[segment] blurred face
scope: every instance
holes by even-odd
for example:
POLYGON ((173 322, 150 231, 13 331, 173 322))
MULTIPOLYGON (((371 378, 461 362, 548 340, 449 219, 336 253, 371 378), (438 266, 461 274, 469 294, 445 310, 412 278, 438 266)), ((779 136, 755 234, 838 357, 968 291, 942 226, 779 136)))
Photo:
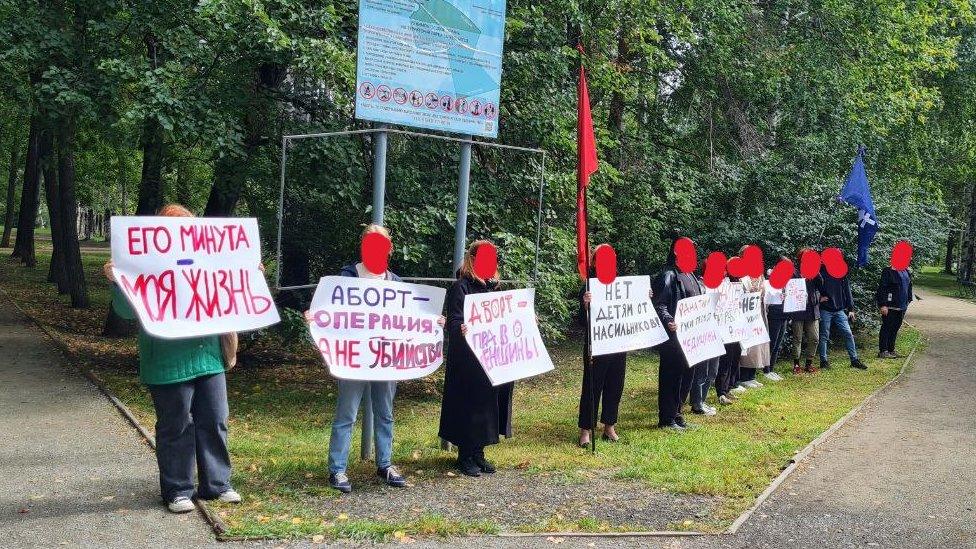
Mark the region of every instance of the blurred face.
POLYGON ((910 243, 906 241, 898 241, 895 245, 892 251, 891 262, 891 267, 896 270, 904 270, 909 267, 913 253, 913 249, 910 243))
POLYGON ((675 242, 674 249, 676 260, 676 265, 679 271, 683 273, 689 273, 693 272, 697 269, 698 263, 696 246, 692 240, 686 237, 682 237, 675 242))
POLYGON ((364 266, 369 272, 377 275, 386 273, 388 269, 388 262, 392 247, 391 240, 381 233, 376 232, 366 234, 361 241, 361 260, 364 266))
POLYGON ((495 277, 498 270, 497 249, 492 243, 482 243, 476 248, 473 260, 473 269, 476 276, 482 280, 488 280, 495 277))
POLYGON ((842 278, 848 274, 848 266, 843 256, 842 252, 839 248, 834 247, 826 248, 821 254, 823 263, 828 273, 835 278, 842 278))
POLYGON ((594 259, 596 274, 599 281, 604 284, 609 284, 614 281, 617 275, 617 260, 615 250, 608 244, 601 244, 594 250, 594 259))

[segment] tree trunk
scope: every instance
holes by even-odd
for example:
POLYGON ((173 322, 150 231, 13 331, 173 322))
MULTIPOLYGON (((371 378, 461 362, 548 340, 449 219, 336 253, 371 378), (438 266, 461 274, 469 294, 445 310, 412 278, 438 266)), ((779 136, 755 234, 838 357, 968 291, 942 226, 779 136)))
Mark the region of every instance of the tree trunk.
POLYGON ((57 141, 58 165, 58 176, 63 226, 63 240, 65 244, 63 251, 66 275, 72 306, 76 308, 87 308, 89 304, 86 282, 81 257, 76 221, 78 208, 75 190, 74 137, 76 132, 73 119, 62 123, 57 141))
POLYGON ((162 173, 165 155, 165 144, 161 126, 155 117, 147 117, 144 123, 142 134, 143 160, 136 215, 153 215, 163 206, 164 194, 162 173))
POLYGON ((24 172, 24 177, 17 231, 14 247, 11 257, 20 258, 22 263, 32 269, 36 264, 34 237, 34 228, 38 212, 39 202, 40 175, 39 170, 39 152, 40 124, 38 116, 34 115, 31 119, 24 172))
POLYGON ((10 237, 15 217, 15 211, 17 195, 16 193, 19 156, 19 145, 15 137, 11 142, 11 150, 9 171, 6 195, 4 224, 2 238, 0 238, 0 247, 6 248, 10 246, 10 237))
POLYGON ((271 122, 274 101, 265 92, 279 88, 287 74, 287 67, 280 64, 266 63, 257 67, 252 85, 246 92, 249 98, 243 115, 244 139, 244 158, 223 157, 218 159, 214 171, 214 180, 204 213, 208 217, 232 216, 247 180, 248 169, 257 150, 268 141, 266 133, 271 122))
POLYGON ((59 293, 64 294, 68 291, 63 252, 65 244, 62 223, 62 215, 58 177, 57 159, 54 153, 53 134, 47 130, 42 133, 39 147, 40 165, 43 176, 46 202, 50 218, 52 249, 52 256, 48 276, 48 282, 56 283, 59 293))
MULTIPOLYGON (((613 165, 619 170, 623 170, 624 158, 624 126, 623 122, 625 107, 625 100, 623 92, 616 88, 612 93, 609 111, 609 125, 617 142, 615 149, 611 152, 613 165)), ((625 35, 626 31, 621 17, 621 21, 617 36, 617 52, 614 65, 621 76, 625 72, 629 54, 629 47, 625 35)), ((622 82, 626 79, 621 77, 617 82, 622 82)))
POLYGON ((949 232, 946 245, 946 252, 943 273, 951 275, 953 272, 953 266, 955 259, 955 254, 954 254, 958 236, 958 231, 952 228, 949 232))
POLYGON ((957 275, 958 281, 973 281, 974 271, 974 266, 976 266, 976 182, 971 187, 971 191, 970 202, 968 210, 968 221, 962 243, 961 259, 957 275))

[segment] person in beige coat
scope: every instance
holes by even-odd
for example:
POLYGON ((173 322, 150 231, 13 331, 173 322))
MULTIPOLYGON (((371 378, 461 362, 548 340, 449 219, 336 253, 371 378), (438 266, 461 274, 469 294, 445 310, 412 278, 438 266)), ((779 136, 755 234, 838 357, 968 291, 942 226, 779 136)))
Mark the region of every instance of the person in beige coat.
MULTIPOLYGON (((739 363, 739 385, 746 388, 757 388, 763 385, 756 379, 756 372, 767 367, 770 361, 770 347, 768 342, 752 346, 744 350, 739 363)), ((761 304, 765 300, 765 277, 761 276, 754 278, 746 276, 741 279, 744 291, 748 293, 761 292, 761 304)), ((763 321, 767 322, 765 307, 762 308, 763 321)))

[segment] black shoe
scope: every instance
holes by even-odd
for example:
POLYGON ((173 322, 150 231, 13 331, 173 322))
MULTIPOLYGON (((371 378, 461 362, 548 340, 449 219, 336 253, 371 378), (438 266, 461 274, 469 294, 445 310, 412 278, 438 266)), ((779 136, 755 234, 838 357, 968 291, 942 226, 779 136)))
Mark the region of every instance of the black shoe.
POLYGON ((389 486, 398 487, 406 487, 406 479, 403 477, 395 466, 390 466, 386 468, 378 468, 376 471, 377 476, 385 481, 389 486))
POLYGON ((456 463, 456 466, 463 475, 474 477, 480 477, 482 472, 480 467, 475 462, 473 457, 466 457, 464 458, 459 458, 456 463))
POLYGON ((820 363, 820 368, 823 369, 830 369, 831 367, 829 361, 825 360, 821 360, 820 363))
POLYGON ((858 369, 865 370, 869 367, 862 362, 858 359, 853 359, 851 362, 851 367, 857 368, 858 369))
POLYGON ((673 422, 669 424, 660 424, 659 427, 664 430, 675 432, 684 432, 686 429, 677 423, 673 422))
POLYGON ((331 473, 329 477, 329 486, 343 493, 351 493, 352 489, 351 483, 347 475, 343 472, 339 473, 331 473))
POLYGON ((482 473, 489 474, 493 474, 497 471, 494 465, 482 456, 476 456, 472 459, 482 473))

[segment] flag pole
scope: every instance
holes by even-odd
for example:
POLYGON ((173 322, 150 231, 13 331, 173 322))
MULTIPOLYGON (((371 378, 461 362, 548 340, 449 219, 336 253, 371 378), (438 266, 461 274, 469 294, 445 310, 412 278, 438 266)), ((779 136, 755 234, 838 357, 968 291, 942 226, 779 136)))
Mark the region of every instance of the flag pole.
MULTIPOLYGON (((588 225, 588 210, 586 189, 590 173, 584 159, 584 136, 583 121, 578 119, 577 128, 578 168, 577 172, 578 180, 578 199, 582 204, 582 221, 584 240, 583 273, 585 292, 590 292, 590 247, 588 225)), ((584 378, 588 371, 590 377, 589 390, 589 408, 591 448, 591 453, 596 454, 596 418, 597 414, 594 389, 595 383, 595 376, 592 352, 590 305, 585 305, 586 333, 583 344, 584 378)), ((584 83, 584 51, 580 40, 577 46, 579 57, 578 105, 582 100, 581 93, 584 83)), ((578 118, 583 115, 578 106, 578 118)), ((588 112, 589 104, 587 93, 586 101, 588 112)))

